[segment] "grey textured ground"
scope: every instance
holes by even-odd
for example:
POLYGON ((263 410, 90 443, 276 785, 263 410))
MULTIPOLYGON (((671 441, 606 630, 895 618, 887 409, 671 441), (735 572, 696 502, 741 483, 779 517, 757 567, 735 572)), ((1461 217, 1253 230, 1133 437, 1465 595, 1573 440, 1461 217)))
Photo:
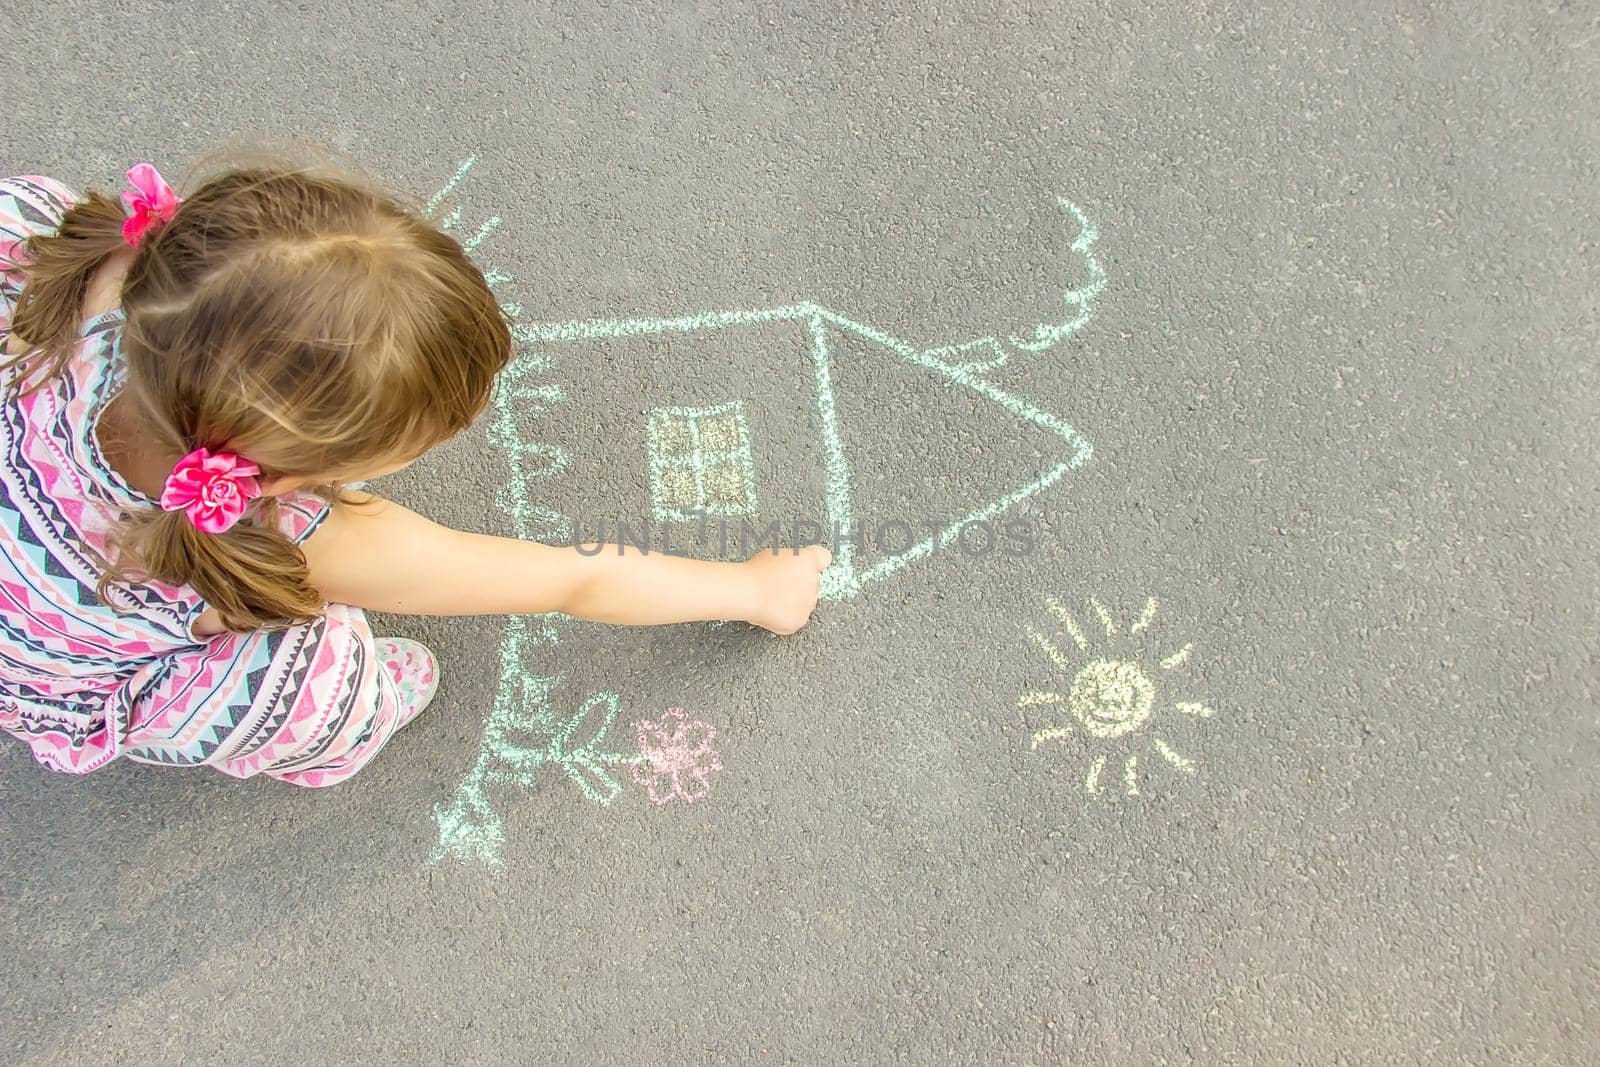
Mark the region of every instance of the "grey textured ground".
MULTIPOLYGON (((435 813, 474 765, 498 679, 502 620, 382 620, 437 645, 447 664, 441 701, 355 782, 325 793, 126 765, 78 781, 41 772, 15 742, 0 746, 0 981, 5 1059, 20 1062, 167 1060, 313 1061, 1590 1062, 1596 1057, 1596 737, 1597 137, 1600 13, 1592 2, 1308 5, 1274 15, 1230 3, 670 6, 593 0, 554 9, 414 0, 343 16, 255 4, 10 3, 0 8, 8 57, 0 168, 107 186, 146 157, 174 173, 204 148, 242 134, 299 134, 350 151, 399 187, 427 194, 475 152, 462 224, 504 216, 484 256, 518 278, 503 291, 536 320, 814 301, 925 345, 1020 328, 1054 314, 1074 263, 1052 196, 1072 197, 1097 224, 1108 285, 1091 326, 1054 350, 1014 361, 1005 386, 1072 420, 1096 446, 1088 466, 1038 499, 1041 551, 1026 559, 939 556, 819 615, 803 636, 779 641, 731 627, 573 633, 529 654, 529 674, 561 675, 554 702, 618 693, 617 744, 638 720, 682 704, 718 728, 726 767, 703 802, 653 807, 632 784, 607 808, 559 773, 490 792, 505 831, 501 866, 428 855, 441 838, 435 813), (1195 646, 1187 667, 1164 675, 1150 730, 1194 762, 1190 778, 1143 747, 1137 798, 1124 795, 1120 747, 1079 736, 1029 748, 1042 719, 1016 697, 1069 682, 1026 635, 1055 629, 1046 594, 1093 626, 1092 595, 1127 626, 1151 594, 1161 600, 1149 647, 1195 646), (1095 753, 1112 753, 1101 794, 1082 790, 1095 753), (1172 714, 1177 698, 1216 708, 1210 720, 1172 714)), ((898 367, 849 364, 854 401, 839 410, 858 484, 923 515, 950 515, 1035 452, 1013 421, 933 387, 909 393, 898 367)), ((611 473, 572 479, 548 505, 635 500, 643 468, 606 467, 647 405, 620 354, 577 347, 562 355, 572 397, 542 428, 611 473)), ((446 522, 494 531, 504 462, 477 428, 384 488, 446 522)), ((703 349, 634 347, 670 385, 740 359, 739 396, 777 412, 809 401, 793 375, 805 344, 764 336, 703 349)), ((756 472, 773 502, 809 491, 816 457, 756 472)))

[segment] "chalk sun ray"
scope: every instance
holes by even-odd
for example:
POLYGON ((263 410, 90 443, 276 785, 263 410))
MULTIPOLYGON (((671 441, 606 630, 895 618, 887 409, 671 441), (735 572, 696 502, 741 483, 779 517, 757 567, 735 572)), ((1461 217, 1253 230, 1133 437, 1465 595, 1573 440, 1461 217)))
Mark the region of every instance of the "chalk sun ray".
POLYGON ((1087 639, 1075 619, 1055 597, 1046 597, 1045 601, 1047 606, 1060 622, 1063 628, 1073 640, 1081 652, 1087 649, 1087 639))
POLYGON ((1028 632, 1034 643, 1040 647, 1057 667, 1063 670, 1069 669, 1069 662, 1059 648, 1042 633, 1030 628, 1028 632))
POLYGON ((1051 740, 1061 740, 1071 736, 1072 732, 1071 727, 1053 727, 1038 731, 1033 736, 1031 742, 1031 748, 1035 750, 1042 744, 1051 740))
POLYGON ((1163 757, 1181 772, 1192 775, 1196 772, 1191 761, 1177 753, 1160 738, 1153 738, 1153 745, 1163 757))
POLYGON ((1099 790, 1099 779, 1107 759, 1106 755, 1102 754, 1094 760, 1085 779, 1084 786, 1085 791, 1091 794, 1097 794, 1099 790))
POLYGON ((1192 644, 1185 644, 1181 649, 1165 658, 1161 662, 1162 670, 1171 670, 1183 665, 1187 662, 1192 651, 1192 644))
POLYGON ((1103 625, 1107 636, 1116 636, 1116 628, 1113 620, 1107 608, 1096 597, 1090 597, 1091 606, 1099 618, 1103 625))

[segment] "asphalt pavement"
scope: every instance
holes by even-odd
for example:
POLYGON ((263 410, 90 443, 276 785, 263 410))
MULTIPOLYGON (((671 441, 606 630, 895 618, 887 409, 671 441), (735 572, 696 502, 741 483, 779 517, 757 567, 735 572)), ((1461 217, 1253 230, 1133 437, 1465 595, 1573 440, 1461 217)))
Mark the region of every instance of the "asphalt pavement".
POLYGON ((460 528, 556 539, 620 521, 696 555, 736 555, 740 533, 850 543, 810 628, 788 639, 729 624, 622 630, 556 619, 378 619, 381 630, 427 640, 445 662, 439 701, 353 782, 325 791, 122 763, 80 780, 43 772, 14 740, 0 745, 0 995, 5 1062, 1590 1063, 1598 1057, 1597 550, 1600 8, 1591 3, 675 4, 629 2, 320 5, 9 0, 0 10, 7 59, 0 169, 111 189, 142 159, 173 175, 222 142, 293 136, 339 149, 424 206, 475 252, 520 323, 517 370, 482 423, 374 489, 460 528))

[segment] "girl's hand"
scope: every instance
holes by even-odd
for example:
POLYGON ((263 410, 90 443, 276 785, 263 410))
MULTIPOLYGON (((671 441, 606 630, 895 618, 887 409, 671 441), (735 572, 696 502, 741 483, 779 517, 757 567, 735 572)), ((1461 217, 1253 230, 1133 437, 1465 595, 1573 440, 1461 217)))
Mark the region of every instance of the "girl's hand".
POLYGON ((831 552, 823 546, 808 546, 797 553, 790 549, 761 553, 745 562, 754 588, 754 609, 745 621, 781 635, 792 634, 806 625, 818 599, 821 573, 831 562, 831 552))

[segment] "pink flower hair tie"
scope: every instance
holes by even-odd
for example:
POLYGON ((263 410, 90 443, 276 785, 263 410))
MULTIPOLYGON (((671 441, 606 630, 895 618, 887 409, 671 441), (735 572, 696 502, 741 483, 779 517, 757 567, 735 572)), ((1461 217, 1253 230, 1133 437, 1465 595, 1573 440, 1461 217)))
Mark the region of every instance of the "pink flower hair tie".
POLYGON ((135 189, 120 194, 124 206, 133 213, 123 224, 123 236, 129 245, 136 247, 148 232, 170 221, 182 201, 150 163, 140 163, 127 170, 127 178, 135 189))
POLYGON ((167 479, 159 502, 164 511, 184 511, 194 527, 205 534, 224 533, 238 522, 250 501, 262 495, 256 476, 260 474, 259 467, 235 454, 226 452, 212 453, 202 446, 180 459, 167 479))

